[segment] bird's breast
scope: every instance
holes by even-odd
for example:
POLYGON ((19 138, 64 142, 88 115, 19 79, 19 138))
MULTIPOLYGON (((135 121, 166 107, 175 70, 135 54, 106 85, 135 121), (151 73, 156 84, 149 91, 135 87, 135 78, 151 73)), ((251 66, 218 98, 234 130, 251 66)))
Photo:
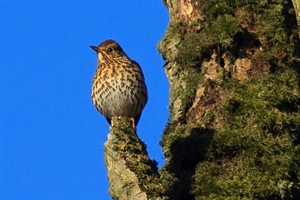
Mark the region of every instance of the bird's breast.
POLYGON ((147 93, 144 91, 147 91, 144 81, 141 77, 133 74, 127 73, 126 70, 120 70, 113 73, 110 71, 104 72, 106 71, 102 71, 101 75, 97 77, 94 81, 92 91, 92 96, 93 102, 97 108, 100 112, 107 116, 117 115, 122 116, 134 116, 138 114, 138 110, 146 104, 147 100, 147 93))

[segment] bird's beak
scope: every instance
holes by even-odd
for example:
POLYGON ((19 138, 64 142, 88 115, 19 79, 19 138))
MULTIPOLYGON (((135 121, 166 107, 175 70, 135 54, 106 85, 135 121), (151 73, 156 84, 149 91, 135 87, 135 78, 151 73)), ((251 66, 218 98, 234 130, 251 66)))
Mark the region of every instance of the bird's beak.
POLYGON ((90 49, 91 47, 94 51, 99 52, 99 50, 97 46, 90 46, 90 49))

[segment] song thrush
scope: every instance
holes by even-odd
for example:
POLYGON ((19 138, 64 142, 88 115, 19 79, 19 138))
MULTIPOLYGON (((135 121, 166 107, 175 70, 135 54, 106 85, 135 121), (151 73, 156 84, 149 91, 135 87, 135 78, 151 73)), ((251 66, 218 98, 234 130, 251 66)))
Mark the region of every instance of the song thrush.
POLYGON ((96 108, 105 118, 111 125, 111 118, 115 116, 118 117, 127 117, 134 121, 135 126, 138 124, 142 111, 146 104, 148 99, 147 89, 145 82, 143 73, 138 63, 129 58, 118 43, 113 40, 106 40, 98 46, 89 46, 97 52, 98 60, 98 66, 93 80, 92 93, 92 101, 96 108))

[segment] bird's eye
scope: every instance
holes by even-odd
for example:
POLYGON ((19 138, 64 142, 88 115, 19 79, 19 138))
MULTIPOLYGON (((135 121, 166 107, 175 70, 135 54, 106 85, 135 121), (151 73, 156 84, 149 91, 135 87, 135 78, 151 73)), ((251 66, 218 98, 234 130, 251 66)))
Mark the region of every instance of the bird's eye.
POLYGON ((110 47, 106 50, 110 53, 113 52, 113 48, 111 47, 110 47))

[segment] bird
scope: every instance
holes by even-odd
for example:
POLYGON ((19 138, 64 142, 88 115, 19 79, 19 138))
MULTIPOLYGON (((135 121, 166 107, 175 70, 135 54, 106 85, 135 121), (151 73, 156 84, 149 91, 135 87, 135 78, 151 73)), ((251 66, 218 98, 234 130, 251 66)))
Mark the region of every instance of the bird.
POLYGON ((97 53, 98 63, 97 68, 93 79, 91 97, 92 97, 92 101, 98 112, 100 112, 111 126, 112 117, 126 117, 130 119, 134 127, 136 127, 140 119, 143 110, 148 100, 148 93, 143 72, 139 64, 135 61, 129 58, 129 56, 125 53, 120 45, 115 41, 111 39, 108 39, 96 46, 89 46, 97 53))

